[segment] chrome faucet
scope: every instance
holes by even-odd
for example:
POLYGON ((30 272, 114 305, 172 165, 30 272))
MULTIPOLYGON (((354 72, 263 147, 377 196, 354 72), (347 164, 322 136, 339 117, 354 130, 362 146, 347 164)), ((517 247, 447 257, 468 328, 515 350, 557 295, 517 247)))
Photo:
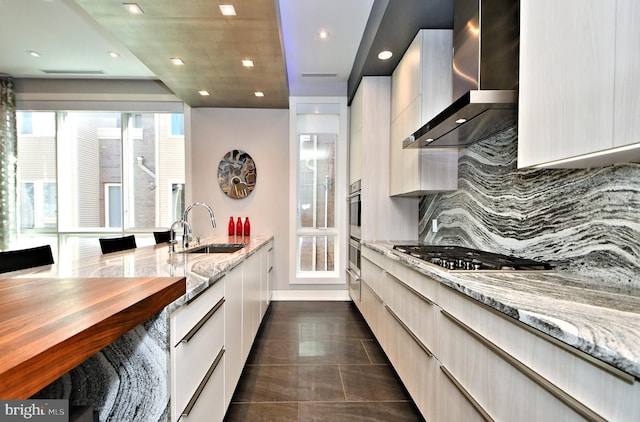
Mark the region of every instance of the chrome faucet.
POLYGON ((175 239, 175 231, 174 227, 181 224, 183 227, 183 247, 187 247, 184 245, 187 244, 186 239, 191 231, 191 227, 189 223, 185 220, 177 220, 171 225, 170 230, 170 242, 169 240, 170 248, 170 252, 175 252, 175 245, 177 242, 175 239))
POLYGON ((187 223, 188 215, 191 210, 194 206, 201 206, 207 209, 209 213, 212 226, 214 229, 216 226, 215 219, 213 211, 211 207, 205 203, 195 202, 187 207, 184 211, 182 221, 187 224, 185 228, 185 233, 183 237, 183 246, 184 248, 188 247, 191 235, 192 229, 191 231, 191 226, 187 223), (186 230, 188 226, 188 231, 186 230))

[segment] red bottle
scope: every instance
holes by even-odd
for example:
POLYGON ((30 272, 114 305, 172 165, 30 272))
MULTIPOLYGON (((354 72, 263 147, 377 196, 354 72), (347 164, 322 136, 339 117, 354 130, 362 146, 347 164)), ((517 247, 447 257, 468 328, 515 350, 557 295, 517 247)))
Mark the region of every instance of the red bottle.
POLYGON ((230 218, 228 226, 228 235, 231 236, 235 235, 235 224, 232 216, 230 218))
POLYGON ((244 228, 244 236, 249 237, 250 235, 250 225, 249 218, 247 217, 245 217, 244 228))
POLYGON ((243 234, 243 227, 242 222, 240 217, 238 217, 237 220, 235 232, 236 237, 237 236, 242 236, 243 234))

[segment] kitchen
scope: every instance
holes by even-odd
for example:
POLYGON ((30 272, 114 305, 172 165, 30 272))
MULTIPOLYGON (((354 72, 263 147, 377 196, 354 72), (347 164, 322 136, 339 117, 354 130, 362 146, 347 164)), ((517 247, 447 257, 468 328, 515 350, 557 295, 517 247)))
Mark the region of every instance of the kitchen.
MULTIPOLYGON (((523 140, 521 125, 518 131, 510 130, 497 137, 473 145, 457 153, 457 190, 393 199, 394 211, 409 213, 411 225, 398 218, 384 219, 374 216, 376 222, 392 220, 393 224, 365 224, 370 215, 363 215, 363 229, 378 230, 396 230, 393 234, 372 232, 370 239, 386 239, 423 240, 428 243, 445 244, 453 243, 551 262, 557 268, 608 280, 634 292, 634 278, 637 273, 637 242, 632 234, 637 232, 637 165, 633 161, 595 169, 553 170, 517 169, 515 165, 519 148, 514 139, 523 140), (408 231, 400 239, 397 234, 400 229, 408 231), (520 204, 514 212, 513 200, 520 204)), ((219 114, 210 110, 192 109, 193 150, 198 153, 191 155, 193 175, 207 174, 210 162, 205 158, 221 156, 225 147, 212 146, 205 142, 209 133, 217 132, 224 138, 236 137, 237 133, 253 129, 243 126, 243 120, 249 116, 273 131, 248 133, 245 150, 274 148, 278 144, 283 151, 288 148, 288 113, 280 110, 245 111, 223 110, 219 114), (251 142, 261 138, 263 142, 251 142)), ((288 165, 288 159, 276 156, 268 172, 279 179, 273 185, 273 196, 288 184, 286 176, 276 170, 288 165)), ((270 215, 251 218, 262 218, 261 225, 265 226, 272 216, 281 229, 287 227, 287 204, 283 203, 270 215)), ((202 176, 192 180, 195 192, 203 191, 208 183, 202 176)), ((374 183, 367 185, 363 176, 362 197, 367 211, 366 200, 374 183)), ((589 111, 585 120, 599 126, 589 111)), ((371 155, 376 149, 370 148, 363 153, 371 155)), ((269 207, 259 207, 269 214, 269 207)), ((283 263, 279 268, 287 268, 287 262, 283 263)), ((368 168, 385 168, 372 165, 368 168)), ((222 202, 215 198, 214 204, 222 202)), ((222 215, 231 214, 222 210, 222 215)))

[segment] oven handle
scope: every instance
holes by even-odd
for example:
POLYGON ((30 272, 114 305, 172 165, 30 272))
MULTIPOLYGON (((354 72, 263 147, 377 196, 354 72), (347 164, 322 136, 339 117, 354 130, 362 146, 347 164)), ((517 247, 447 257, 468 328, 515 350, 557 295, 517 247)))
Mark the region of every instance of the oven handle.
POLYGON ((354 278, 356 280, 360 280, 360 276, 359 276, 356 274, 350 269, 346 269, 346 271, 350 277, 354 278))

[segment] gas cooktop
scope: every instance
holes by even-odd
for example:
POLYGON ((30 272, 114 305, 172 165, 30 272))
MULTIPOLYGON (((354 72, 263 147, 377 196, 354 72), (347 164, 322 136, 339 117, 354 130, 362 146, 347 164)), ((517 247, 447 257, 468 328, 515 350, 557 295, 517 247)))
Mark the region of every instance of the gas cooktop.
POLYGON ((455 246, 419 245, 395 245, 394 249, 400 252, 408 254, 414 257, 450 270, 471 271, 491 270, 498 271, 515 271, 550 270, 553 268, 547 263, 505 255, 497 254, 463 247, 455 246))

